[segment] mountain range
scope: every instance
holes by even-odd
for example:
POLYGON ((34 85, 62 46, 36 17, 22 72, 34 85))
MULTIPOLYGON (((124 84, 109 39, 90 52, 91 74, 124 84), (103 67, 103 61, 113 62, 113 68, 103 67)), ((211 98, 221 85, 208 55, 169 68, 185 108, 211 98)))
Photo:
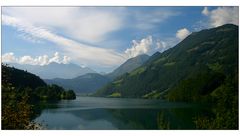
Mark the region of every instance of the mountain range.
POLYGON ((73 90, 77 93, 84 93, 86 94, 91 93, 95 91, 105 85, 109 82, 110 82, 110 78, 109 80, 106 76, 101 75, 97 73, 90 73, 70 79, 63 79, 59 78, 51 79, 45 79, 44 81, 48 84, 56 84, 65 88, 65 89, 69 89, 73 90))
POLYGON ((205 98, 229 81, 228 79, 235 79, 236 75, 238 75, 238 26, 227 24, 222 26, 210 29, 202 30, 199 32, 194 32, 174 47, 162 53, 156 53, 149 58, 144 64, 131 72, 124 74, 97 91, 94 95, 107 97, 115 94, 119 97, 129 97, 152 98, 165 98, 170 100, 189 101, 195 101, 205 98))
POLYGON ((72 63, 66 64, 61 64, 53 62, 49 64, 41 66, 37 65, 20 64, 14 63, 10 63, 9 65, 19 69, 26 70, 29 72, 30 72, 39 76, 43 79, 48 79, 61 78, 66 79, 75 78, 75 77, 83 75, 89 73, 96 73, 95 71, 87 67, 81 67, 77 65, 72 63))
POLYGON ((120 76, 125 73, 130 72, 136 68, 142 65, 149 57, 149 56, 144 54, 130 59, 125 62, 112 72, 108 74, 103 75, 96 73, 90 73, 76 77, 77 78, 67 79, 57 78, 53 79, 45 80, 46 83, 51 84, 56 84, 62 86, 66 89, 71 89, 78 93, 88 93, 86 94, 92 93, 99 89, 117 77, 120 76))
POLYGON ((62 64, 54 63, 44 66, 34 66, 30 65, 10 64, 19 69, 26 70, 39 76, 44 79, 47 84, 56 84, 62 86, 66 89, 71 89, 78 93, 94 93, 94 96, 114 96, 114 93, 121 97, 159 98, 164 98, 172 100, 179 100, 190 101, 203 98, 200 96, 207 96, 224 83, 226 82, 226 79, 233 78, 237 72, 238 62, 238 26, 227 24, 222 26, 210 29, 202 30, 199 32, 194 32, 174 47, 162 53, 157 52, 150 57, 144 54, 130 59, 125 62, 112 72, 104 75, 99 74, 87 67, 83 68, 75 64, 62 64), (187 91, 192 90, 192 91, 186 93, 186 88, 190 88, 187 91))

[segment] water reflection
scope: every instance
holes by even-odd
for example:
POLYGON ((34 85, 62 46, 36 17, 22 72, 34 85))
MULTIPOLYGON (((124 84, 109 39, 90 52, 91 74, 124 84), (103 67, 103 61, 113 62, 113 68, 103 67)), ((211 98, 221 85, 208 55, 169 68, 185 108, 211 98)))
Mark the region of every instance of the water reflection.
POLYGON ((165 101, 153 100, 126 99, 95 98, 88 97, 79 97, 73 101, 62 101, 56 104, 55 108, 50 108, 43 110, 40 116, 35 119, 35 121, 47 125, 47 129, 85 129, 91 129, 95 130, 104 129, 194 129, 195 127, 193 117, 200 113, 204 111, 197 108, 193 108, 196 106, 183 103, 170 103, 165 101))

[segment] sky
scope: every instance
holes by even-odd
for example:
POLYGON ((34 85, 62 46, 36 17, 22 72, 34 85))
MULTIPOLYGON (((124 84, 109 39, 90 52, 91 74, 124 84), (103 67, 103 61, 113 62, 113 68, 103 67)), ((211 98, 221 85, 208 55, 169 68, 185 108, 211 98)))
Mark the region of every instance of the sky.
POLYGON ((2 29, 2 62, 36 65, 47 65, 53 62, 66 64, 73 63, 83 67, 88 67, 98 72, 110 72, 116 68, 128 59, 143 54, 151 55, 156 52, 163 52, 168 49, 173 47, 180 42, 190 34, 204 29, 216 27, 229 23, 239 25, 239 11, 238 7, 2 7, 2 21, 1 25, 2 29))

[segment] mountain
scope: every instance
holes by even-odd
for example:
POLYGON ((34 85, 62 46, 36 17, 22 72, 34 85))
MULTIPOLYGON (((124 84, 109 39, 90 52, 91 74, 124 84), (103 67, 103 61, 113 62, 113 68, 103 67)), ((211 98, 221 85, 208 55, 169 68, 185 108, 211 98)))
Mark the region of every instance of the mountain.
POLYGON ((18 64, 14 63, 8 64, 15 67, 19 69, 26 70, 39 76, 43 79, 64 78, 64 79, 73 78, 82 75, 86 74, 87 73, 96 73, 96 72, 89 68, 85 67, 84 68, 72 63, 68 64, 59 64, 54 62, 47 65, 42 66, 36 65, 18 64))
POLYGON ((136 68, 140 66, 145 62, 146 62, 149 57, 150 56, 143 54, 145 55, 140 55, 136 57, 130 59, 121 65, 111 73, 109 74, 101 73, 103 74, 91 73, 90 73, 76 77, 77 78, 65 79, 60 78, 48 79, 44 80, 49 84, 56 84, 62 86, 66 89, 71 89, 79 93, 92 93, 99 89, 105 85, 118 76, 119 76, 125 73, 130 72, 136 68))
POLYGON ((97 96, 112 96, 113 94, 117 94, 122 97, 164 98, 174 101, 197 101, 200 99, 204 99, 223 85, 228 84, 229 79, 233 80, 238 79, 234 77, 238 74, 238 26, 228 24, 219 27, 203 30, 199 32, 194 32, 174 47, 162 53, 157 53, 150 57, 143 65, 129 73, 127 73, 117 78, 113 81, 97 91, 94 95, 97 96))
POLYGON ((107 73, 107 77, 109 77, 109 78, 113 79, 125 73, 130 72, 140 66, 149 59, 149 56, 145 54, 143 54, 129 59, 125 62, 112 72, 108 74, 107 73))
POLYGON ((65 90, 61 87, 56 85, 49 85, 49 86, 39 77, 33 74, 23 70, 17 69, 13 67, 10 67, 7 65, 2 64, 2 89, 4 94, 18 93, 16 94, 18 94, 17 98, 18 97, 28 96, 30 101, 32 102, 36 102, 43 99, 46 100, 51 100, 70 99, 74 99, 76 98, 75 93, 71 90, 65 90))
POLYGON ((87 74, 70 79, 62 79, 58 78, 52 79, 46 79, 45 82, 49 84, 56 84, 62 86, 66 89, 71 89, 75 91, 77 93, 91 93, 102 87, 107 84, 107 83, 111 81, 106 77, 102 75, 95 73, 91 73, 87 74))
POLYGON ((27 72, 26 71, 17 69, 13 67, 10 67, 6 65, 2 65, 2 84, 5 84, 5 81, 11 84, 11 86, 19 88, 23 88, 28 87, 32 89, 34 89, 41 86, 46 86, 47 84, 41 79, 37 76, 31 73, 27 72))

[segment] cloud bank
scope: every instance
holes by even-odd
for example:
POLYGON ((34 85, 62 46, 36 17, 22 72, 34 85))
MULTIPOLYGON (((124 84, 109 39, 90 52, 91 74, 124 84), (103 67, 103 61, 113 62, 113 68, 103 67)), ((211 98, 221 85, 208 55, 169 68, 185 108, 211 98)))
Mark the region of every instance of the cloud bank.
POLYGON ((57 52, 53 55, 54 56, 50 58, 48 55, 46 55, 38 56, 34 58, 28 55, 20 57, 16 57, 13 52, 10 52, 8 53, 3 54, 1 58, 2 58, 2 62, 9 63, 27 64, 32 65, 39 65, 44 66, 42 65, 47 65, 53 62, 61 64, 68 64, 70 61, 71 60, 70 57, 64 55, 62 58, 58 52, 57 52))

